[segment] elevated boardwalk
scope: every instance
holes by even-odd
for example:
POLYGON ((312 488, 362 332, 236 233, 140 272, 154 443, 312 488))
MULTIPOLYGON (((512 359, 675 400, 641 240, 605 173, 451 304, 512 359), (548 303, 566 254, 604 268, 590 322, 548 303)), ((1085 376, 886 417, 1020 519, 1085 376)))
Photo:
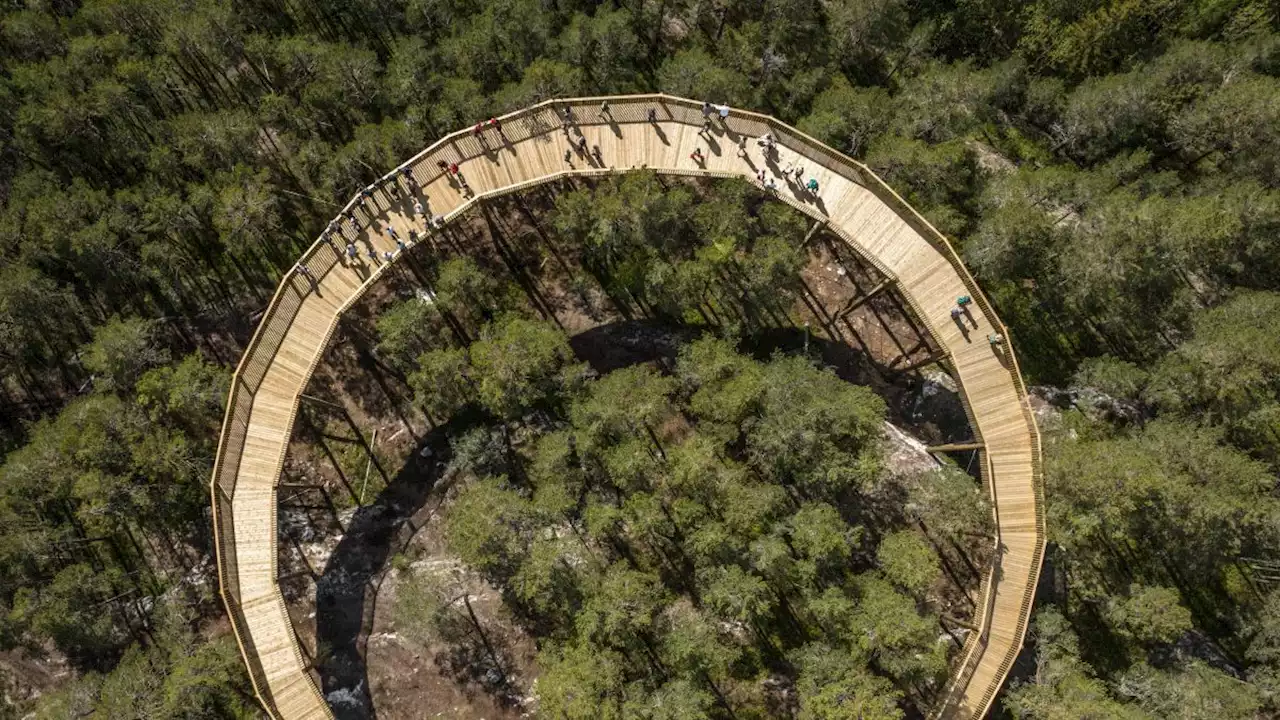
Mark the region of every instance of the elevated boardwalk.
MULTIPOLYGON (((777 197, 820 221, 891 279, 935 338, 958 381, 976 437, 983 445, 983 478, 996 507, 996 551, 982 587, 975 623, 935 716, 945 718, 978 718, 986 713, 1023 642, 1042 558, 1044 533, 1040 443, 1012 347, 994 348, 987 341, 988 333, 1008 334, 946 240, 867 168, 770 117, 734 110, 725 124, 716 119, 709 140, 699 134, 704 120, 699 103, 667 95, 609 97, 610 114, 598 116, 602 98, 547 102, 500 118, 502 130, 462 131, 446 137, 405 164, 415 179, 427 216, 440 216, 446 223, 478 201, 569 176, 602 175, 643 166, 665 174, 754 177, 760 167, 777 182, 777 197), (977 326, 966 339, 949 314, 957 296, 971 295, 977 326), (782 179, 783 170, 798 162, 821 186, 813 196, 782 179), (768 160, 754 140, 769 131, 777 140, 777 152, 768 160), (439 164, 457 164, 471 191, 466 194, 439 164), (581 133, 593 157, 566 152, 581 133), (562 128, 564 107, 573 108, 570 135, 562 128), (738 156, 738 136, 746 135, 746 158, 738 156), (700 147, 705 160, 690 157, 700 147)), ((342 221, 343 241, 317 241, 298 262, 310 275, 292 272, 282 281, 235 374, 211 485, 221 591, 258 697, 273 717, 288 720, 332 717, 304 661, 277 582, 277 488, 301 395, 343 314, 387 269, 390 263, 369 261, 366 250, 397 251, 384 229, 390 225, 407 241, 409 228, 424 229, 397 169, 363 209, 355 202, 347 206, 361 221, 360 231, 342 221), (361 250, 357 263, 340 257, 349 239, 361 250), (397 197, 384 190, 392 182, 403 188, 397 197)))

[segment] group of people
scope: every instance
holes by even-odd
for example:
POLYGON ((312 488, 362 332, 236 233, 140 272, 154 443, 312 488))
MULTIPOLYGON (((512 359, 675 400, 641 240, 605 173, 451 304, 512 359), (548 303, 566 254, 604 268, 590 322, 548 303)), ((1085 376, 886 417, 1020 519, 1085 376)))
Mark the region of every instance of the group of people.
MULTIPOLYGON (((349 221, 355 234, 361 230, 361 224, 354 211, 359 206, 371 223, 375 214, 369 205, 376 202, 376 190, 383 190, 392 196, 398 196, 401 191, 397 181, 402 180, 408 193, 413 197, 412 208, 413 217, 422 219, 424 233, 444 226, 443 216, 428 214, 428 198, 423 193, 411 169, 407 166, 392 176, 363 188, 358 195, 355 202, 337 218, 331 220, 320 238, 336 250, 335 239, 346 240, 344 256, 351 262, 359 261, 360 254, 355 241, 347 238, 343 230, 342 219, 349 221)), ((370 244, 366 251, 368 258, 375 263, 382 261, 391 262, 395 257, 420 241, 421 235, 416 227, 409 229, 404 239, 392 225, 387 225, 383 232, 395 246, 395 252, 387 250, 380 254, 370 244)), ((445 163, 441 161, 439 165, 444 171, 457 178, 465 188, 465 183, 456 163, 445 163)), ((316 284, 316 279, 310 269, 300 263, 296 268, 296 272, 309 280, 314 288, 316 284)))
MULTIPOLYGON (((975 330, 978 326, 978 322, 971 314, 969 307, 972 303, 972 298, 968 295, 960 295, 956 300, 950 311, 951 318, 957 325, 967 341, 969 334, 969 328, 965 323, 966 317, 975 330)), ((1006 341, 1003 334, 997 332, 988 334, 987 338, 990 345, 999 352, 1006 341)))
MULTIPOLYGON (((411 169, 405 166, 395 174, 362 189, 353 205, 344 210, 340 217, 330 222, 322 237, 326 242, 333 244, 334 236, 345 237, 341 222, 344 218, 358 234, 362 223, 354 210, 358 206, 371 223, 376 191, 381 190, 391 197, 399 197, 402 191, 413 198, 413 216, 423 218, 424 231, 443 226, 443 219, 436 214, 428 218, 420 186, 411 169)), ((714 117, 727 129, 730 110, 728 106, 704 102, 702 106, 704 121, 699 134, 711 135, 714 117)), ((789 181, 794 178, 794 182, 813 196, 819 192, 819 181, 813 177, 804 179, 804 168, 797 163, 784 169, 781 176, 789 181)), ((470 187, 457 162, 438 160, 437 167, 452 179, 463 193, 470 193, 470 187)), ((419 232, 415 229, 409 230, 407 244, 393 227, 388 226, 384 232, 395 243, 398 254, 419 241, 419 232)), ((588 140, 580 130, 563 157, 571 165, 574 152, 584 156, 588 154, 588 140)), ((485 129, 491 129, 503 136, 502 123, 496 116, 478 123, 472 128, 473 135, 483 141, 485 129)), ((777 153, 777 140, 772 133, 767 132, 755 141, 768 159, 777 153)), ((777 190, 776 178, 761 168, 756 172, 756 179, 763 188, 772 192, 777 190)), ((564 131, 568 136, 575 125, 573 107, 566 104, 561 111, 564 131)), ((613 121, 609 100, 603 100, 596 114, 601 120, 613 121)), ((740 158, 747 158, 747 136, 739 135, 737 142, 737 153, 740 158)), ((354 241, 346 242, 346 256, 354 262, 360 255, 354 241)), ((689 156, 700 165, 705 164, 707 157, 699 146, 689 156)), ((658 123, 658 108, 649 107, 646 114, 649 124, 658 123)), ((315 282, 308 267, 299 264, 297 272, 315 282)), ((376 263, 380 258, 371 245, 366 254, 376 263)), ((381 258, 390 261, 397 254, 384 250, 381 258)), ((602 159, 599 145, 591 147, 595 158, 602 159)))
POLYGON ((487 127, 496 131, 499 136, 504 136, 501 123, 496 117, 492 117, 487 121, 477 122, 473 129, 473 136, 479 139, 483 142, 484 138, 484 129, 487 127))

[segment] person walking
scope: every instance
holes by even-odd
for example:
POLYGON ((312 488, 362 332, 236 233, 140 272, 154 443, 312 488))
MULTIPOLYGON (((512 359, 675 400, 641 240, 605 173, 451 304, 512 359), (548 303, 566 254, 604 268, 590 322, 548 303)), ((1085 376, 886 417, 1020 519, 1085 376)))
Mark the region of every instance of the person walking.
POLYGON ((765 170, 762 168, 757 171, 756 176, 758 182, 763 186, 765 183, 766 174, 765 170))
POLYGON ((394 254, 390 251, 383 251, 383 258, 387 263, 391 263, 394 259, 394 254))
POLYGON ((798 184, 803 181, 804 170, 803 167, 797 166, 794 171, 794 176, 798 184))
POLYGON ((386 230, 386 234, 390 240, 395 241, 399 239, 398 233, 393 226, 387 226, 386 230))
POLYGON ((413 211, 415 216, 421 216, 425 214, 424 206, 419 199, 415 199, 413 207, 413 211))
POLYGON ((457 162, 448 164, 448 170, 450 174, 456 177, 460 177, 460 170, 457 162))
POLYGON ((580 135, 577 142, 577 148, 579 153, 585 155, 587 152, 587 141, 585 136, 580 135))
POLYGON ((819 184, 816 178, 810 178, 807 182, 806 187, 810 193, 816 195, 819 189, 819 184))
POLYGON ((711 115, 713 111, 713 107, 711 103, 705 100, 702 106, 702 113, 705 117, 711 115))
POLYGON ((694 160, 694 162, 700 165, 705 162, 705 157, 702 152, 700 148, 696 147, 692 154, 691 152, 690 158, 694 160))
POLYGON ((725 105, 721 105, 718 109, 720 119, 722 123, 727 125, 727 119, 729 115, 730 111, 729 106, 725 105))
POLYGON ((746 143, 746 135, 741 135, 738 140, 738 148, 737 153, 740 158, 747 158, 748 155, 746 143))
POLYGON ((602 102, 598 112, 598 117, 602 119, 606 119, 611 117, 610 107, 608 101, 606 100, 602 102))
POLYGON ((565 163, 572 165, 572 161, 573 151, 572 149, 567 149, 564 154, 563 158, 565 163))
POLYGON ((573 124, 573 115, 571 106, 566 105, 563 109, 563 124, 566 129, 573 124))
POLYGON ((712 125, 710 118, 705 118, 700 131, 699 132, 700 135, 705 135, 709 140, 711 135, 712 125))
MULTIPOLYGON (((396 243, 398 253, 403 253, 407 251, 408 247, 403 241, 397 240, 396 243)), ((411 236, 412 238, 413 231, 411 231, 411 236)))
POLYGON ((652 107, 647 110, 647 114, 648 122, 652 124, 657 124, 657 109, 652 107))
POLYGON ((349 259, 353 261, 357 258, 357 250, 356 245, 352 242, 348 242, 346 249, 346 253, 349 259))
POLYGON ((488 121, 491 128, 493 128, 497 133, 501 135, 503 133, 502 126, 499 120, 495 117, 491 117, 489 121, 488 121))

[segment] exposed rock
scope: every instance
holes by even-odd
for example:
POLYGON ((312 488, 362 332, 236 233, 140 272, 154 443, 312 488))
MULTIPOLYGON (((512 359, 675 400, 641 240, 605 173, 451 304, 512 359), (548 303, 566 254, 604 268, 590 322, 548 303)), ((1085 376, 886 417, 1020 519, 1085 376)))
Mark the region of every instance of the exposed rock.
POLYGON ((1056 424, 1063 410, 1076 409, 1093 419, 1119 425, 1142 425, 1149 417, 1149 411, 1139 403, 1113 397, 1093 387, 1058 388, 1051 386, 1036 386, 1030 389, 1033 410, 1037 413, 1037 420, 1056 424), (1041 401, 1037 407, 1036 399, 1041 401))
POLYGON ((326 701, 331 705, 339 705, 355 707, 361 707, 365 704, 363 689, 363 681, 353 688, 341 688, 329 693, 326 697, 326 701))
POLYGON ((887 445, 886 454, 886 465, 891 472, 899 476, 909 476, 939 468, 941 463, 927 451, 926 445, 889 422, 884 422, 884 433, 887 445))

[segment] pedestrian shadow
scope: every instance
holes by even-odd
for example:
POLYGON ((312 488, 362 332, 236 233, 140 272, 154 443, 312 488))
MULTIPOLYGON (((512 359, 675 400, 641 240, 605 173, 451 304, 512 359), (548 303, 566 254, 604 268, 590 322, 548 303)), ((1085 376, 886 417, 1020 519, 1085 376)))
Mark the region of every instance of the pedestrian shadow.
POLYGON ((660 141, 666 146, 670 146, 670 142, 666 134, 659 123, 651 123, 656 134, 660 141))
POLYGON ((960 331, 966 343, 972 343, 972 340, 970 336, 970 329, 961 318, 961 315, 952 315, 952 319, 960 331))

